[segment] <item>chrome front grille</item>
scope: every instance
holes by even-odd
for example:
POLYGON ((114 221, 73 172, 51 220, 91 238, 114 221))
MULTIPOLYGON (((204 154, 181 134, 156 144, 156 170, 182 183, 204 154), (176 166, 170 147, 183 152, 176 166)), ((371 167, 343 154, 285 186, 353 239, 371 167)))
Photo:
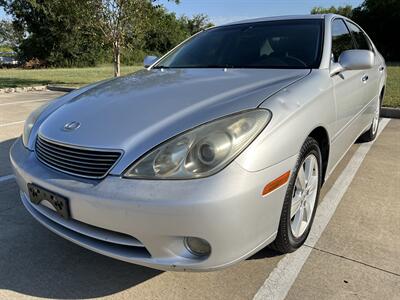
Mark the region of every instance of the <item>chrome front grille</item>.
POLYGON ((63 144, 48 140, 42 137, 38 136, 35 147, 37 158, 43 163, 53 168, 66 173, 78 176, 90 178, 101 178, 105 176, 121 156, 121 152, 115 151, 104 151, 96 149, 81 148, 81 147, 63 144))

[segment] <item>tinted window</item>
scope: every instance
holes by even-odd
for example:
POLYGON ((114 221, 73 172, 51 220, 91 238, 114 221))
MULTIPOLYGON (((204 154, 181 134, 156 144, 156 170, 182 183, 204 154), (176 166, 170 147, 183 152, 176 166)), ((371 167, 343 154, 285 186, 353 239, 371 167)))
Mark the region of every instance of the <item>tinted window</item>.
POLYGON ((348 27, 352 33, 354 38, 355 38, 357 45, 357 49, 370 50, 371 50, 370 44, 367 38, 363 32, 355 25, 353 23, 345 21, 348 27))
POLYGON ((342 52, 347 50, 354 49, 355 49, 355 46, 351 35, 342 19, 335 19, 332 23, 332 49, 333 59, 336 63, 338 60, 338 58, 342 52))
POLYGON ((219 27, 208 30, 199 34, 174 51, 159 63, 156 67, 179 68, 291 68, 318 68, 320 62, 322 38, 322 20, 289 20, 287 21, 276 21, 242 24, 219 27))

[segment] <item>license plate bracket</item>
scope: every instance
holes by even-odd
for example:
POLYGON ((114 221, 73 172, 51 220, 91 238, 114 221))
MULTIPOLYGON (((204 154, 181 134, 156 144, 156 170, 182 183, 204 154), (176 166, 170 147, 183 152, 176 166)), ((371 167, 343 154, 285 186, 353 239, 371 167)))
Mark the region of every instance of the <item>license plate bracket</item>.
POLYGON ((39 205, 43 200, 47 200, 54 208, 59 215, 65 219, 69 219, 70 215, 69 208, 69 203, 68 198, 62 196, 47 190, 41 187, 31 183, 28 184, 29 197, 30 201, 34 204, 39 205))

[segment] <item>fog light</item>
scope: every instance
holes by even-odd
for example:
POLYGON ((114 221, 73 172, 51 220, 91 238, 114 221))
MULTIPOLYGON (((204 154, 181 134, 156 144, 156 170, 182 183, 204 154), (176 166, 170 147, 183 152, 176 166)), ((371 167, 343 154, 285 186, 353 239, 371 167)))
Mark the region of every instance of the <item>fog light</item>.
POLYGON ((191 253, 197 256, 206 256, 210 254, 211 250, 211 248, 208 242, 203 239, 194 237, 185 237, 184 242, 184 244, 187 250, 191 253))

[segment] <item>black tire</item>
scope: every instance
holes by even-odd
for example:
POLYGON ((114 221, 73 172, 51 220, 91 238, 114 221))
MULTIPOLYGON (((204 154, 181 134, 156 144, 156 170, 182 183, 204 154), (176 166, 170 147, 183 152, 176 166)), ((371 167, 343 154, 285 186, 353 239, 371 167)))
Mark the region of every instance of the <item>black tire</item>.
POLYGON ((275 241, 271 244, 271 248, 281 253, 288 253, 294 251, 303 245, 308 235, 314 219, 320 191, 322 179, 322 169, 321 154, 319 146, 316 140, 308 136, 300 151, 299 156, 289 182, 283 205, 280 221, 278 232, 275 241), (291 221, 290 217, 293 193, 294 193, 295 184, 298 172, 304 161, 311 153, 317 158, 318 166, 318 183, 315 203, 312 214, 311 220, 303 234, 297 238, 293 235, 290 223, 291 221))

